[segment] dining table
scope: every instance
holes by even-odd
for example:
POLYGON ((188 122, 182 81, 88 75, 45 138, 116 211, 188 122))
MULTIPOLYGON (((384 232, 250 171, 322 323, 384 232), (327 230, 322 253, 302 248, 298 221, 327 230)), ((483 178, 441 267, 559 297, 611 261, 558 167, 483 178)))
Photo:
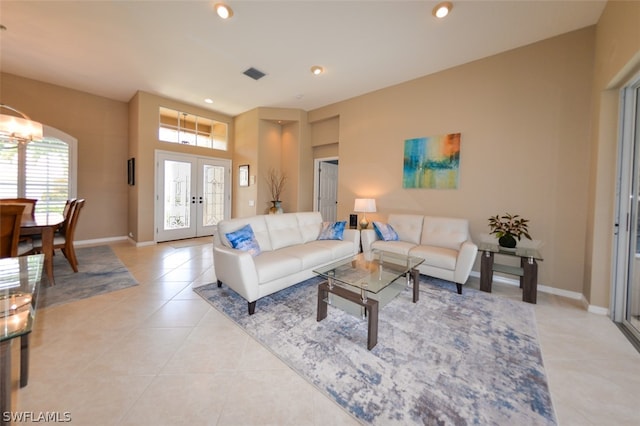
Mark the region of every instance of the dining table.
POLYGON ((64 216, 59 213, 36 213, 33 218, 29 218, 23 217, 21 222, 20 237, 31 237, 39 235, 42 241, 42 253, 44 256, 44 270, 50 286, 55 285, 53 266, 54 242, 54 235, 56 230, 61 226, 64 221, 64 216))

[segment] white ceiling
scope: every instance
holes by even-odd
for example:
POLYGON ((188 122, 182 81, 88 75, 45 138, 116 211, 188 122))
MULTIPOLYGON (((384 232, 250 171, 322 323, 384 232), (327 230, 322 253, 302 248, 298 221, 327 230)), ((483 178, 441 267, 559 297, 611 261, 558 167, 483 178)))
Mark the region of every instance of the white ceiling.
POLYGON ((225 113, 233 116, 259 106, 313 109, 567 32, 596 24, 607 1, 551 1, 547 0, 475 1, 455 1, 451 15, 444 20, 436 20, 430 13, 436 1, 262 1, 228 0, 235 13, 229 21, 220 20, 211 8, 216 1, 89 1, 25 1, 0 0, 0 23, 8 29, 0 32, 0 67, 2 71, 123 101, 129 101, 138 89, 225 113), (242 74, 250 66, 267 73, 256 82, 242 74), (321 76, 311 75, 312 65, 322 65, 327 71, 321 76), (204 98, 213 98, 213 105, 204 104, 204 98))

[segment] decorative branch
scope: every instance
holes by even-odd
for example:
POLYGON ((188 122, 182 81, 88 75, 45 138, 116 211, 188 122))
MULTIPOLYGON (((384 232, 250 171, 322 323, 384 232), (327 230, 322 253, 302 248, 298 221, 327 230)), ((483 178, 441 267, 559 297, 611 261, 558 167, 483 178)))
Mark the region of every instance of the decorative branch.
POLYGON ((272 201, 281 201, 280 196, 284 188, 287 177, 285 173, 276 170, 272 168, 270 168, 266 177, 272 197, 272 201))

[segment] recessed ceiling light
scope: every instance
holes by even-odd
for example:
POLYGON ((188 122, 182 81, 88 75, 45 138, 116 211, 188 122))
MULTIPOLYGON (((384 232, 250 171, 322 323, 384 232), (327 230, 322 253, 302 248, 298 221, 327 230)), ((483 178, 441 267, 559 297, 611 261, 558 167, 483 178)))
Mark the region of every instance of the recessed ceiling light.
POLYGON ((214 101, 210 98, 206 98, 204 101, 205 103, 212 104, 213 102, 214 101))
POLYGON ((323 67, 315 65, 317 66, 311 66, 311 72, 315 75, 319 75, 323 73, 324 71, 323 67))
POLYGON ((232 17, 233 15, 233 10, 227 5, 223 3, 218 3, 214 5, 214 8, 219 17, 223 19, 228 19, 232 17))
POLYGON ((453 7, 453 3, 446 1, 448 2, 442 2, 438 4, 433 8, 432 12, 433 16, 437 17, 437 18, 441 19, 447 16, 451 11, 453 7))

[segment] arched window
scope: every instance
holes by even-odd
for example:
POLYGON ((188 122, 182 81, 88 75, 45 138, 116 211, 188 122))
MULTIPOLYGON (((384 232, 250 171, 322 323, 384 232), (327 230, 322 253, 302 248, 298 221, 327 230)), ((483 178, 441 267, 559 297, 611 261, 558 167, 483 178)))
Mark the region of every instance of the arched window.
POLYGON ((77 193, 77 139, 57 129, 43 125, 43 141, 34 141, 26 143, 8 139, 0 139, 0 198, 9 198, 22 197, 39 199, 36 205, 36 212, 55 212, 62 213, 66 202, 70 198, 75 198, 77 193))

